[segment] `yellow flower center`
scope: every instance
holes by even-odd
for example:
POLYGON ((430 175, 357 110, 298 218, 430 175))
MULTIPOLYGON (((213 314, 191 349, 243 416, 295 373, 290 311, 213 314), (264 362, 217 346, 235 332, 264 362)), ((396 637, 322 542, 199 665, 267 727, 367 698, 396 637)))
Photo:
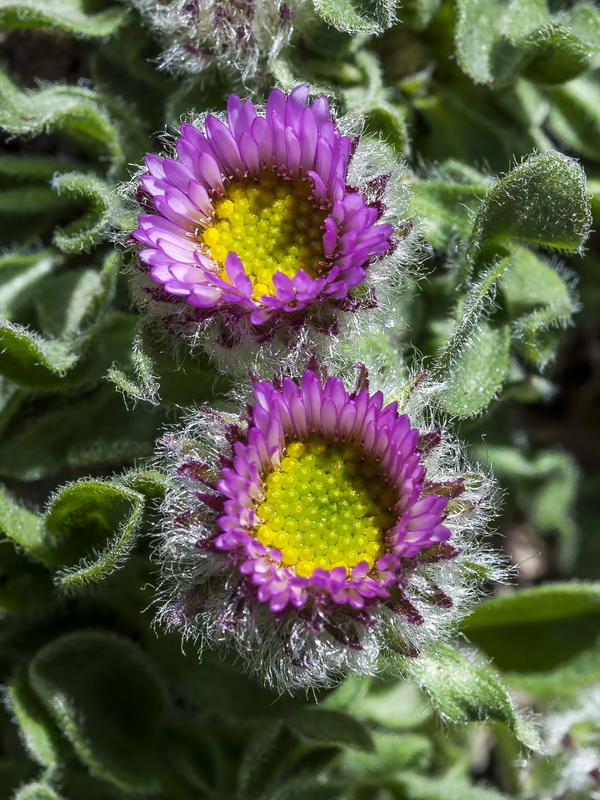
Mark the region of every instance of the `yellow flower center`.
POLYGON ((329 569, 342 565, 349 570, 361 561, 367 561, 371 567, 385 552, 384 533, 394 525, 396 520, 391 510, 397 499, 396 491, 380 474, 380 468, 376 461, 364 457, 359 446, 353 443, 330 443, 317 436, 311 436, 307 442, 294 442, 289 444, 279 470, 269 473, 265 480, 265 500, 257 509, 262 522, 254 533, 261 543, 282 551, 284 565, 294 566, 297 575, 309 577, 317 567, 329 569))
MULTIPOLYGON (((299 179, 287 180, 271 172, 263 172, 257 181, 235 180, 230 183, 225 196, 215 203, 216 217, 211 225, 202 231, 201 235, 212 259, 224 267, 226 257, 231 250, 239 256, 253 285, 254 298, 274 293, 272 278, 275 271, 280 271, 292 278, 299 270, 304 270, 313 278, 319 274, 324 256, 322 239, 324 221, 328 212, 314 207, 309 197, 312 190, 308 181, 299 179)), ((220 276, 227 280, 224 268, 220 276)))

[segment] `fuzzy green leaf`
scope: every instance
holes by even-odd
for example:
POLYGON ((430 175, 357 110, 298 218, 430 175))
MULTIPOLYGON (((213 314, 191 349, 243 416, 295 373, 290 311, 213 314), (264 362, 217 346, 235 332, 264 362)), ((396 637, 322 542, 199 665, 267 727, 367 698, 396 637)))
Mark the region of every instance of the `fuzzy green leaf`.
POLYGON ((488 188, 484 180, 479 184, 469 184, 445 182, 417 182, 412 185, 411 207, 420 220, 423 233, 428 243, 436 249, 447 250, 453 241, 459 238, 468 236, 471 232, 475 215, 488 188))
POLYGON ((34 760, 44 767, 58 767, 68 756, 69 746, 41 701, 30 685, 26 671, 20 669, 7 686, 7 701, 19 727, 24 744, 34 760))
POLYGON ((529 35, 526 39, 519 42, 519 46, 525 49, 528 56, 527 63, 523 70, 523 75, 530 80, 543 84, 560 84, 575 78, 592 66, 596 48, 580 38, 569 28, 552 23, 529 35))
POLYGON ((140 649, 127 639, 100 632, 79 632, 56 639, 37 654, 29 668, 31 685, 82 761, 91 773, 126 791, 150 792, 156 789, 162 762, 160 751, 160 731, 167 707, 167 692, 151 663, 140 649))
POLYGON ((290 727, 304 739, 328 745, 351 747, 362 751, 372 751, 374 746, 370 733, 364 725, 354 718, 339 711, 330 709, 306 708, 297 711, 288 717, 287 722, 290 727))
POLYGON ((432 373, 435 379, 444 381, 448 388, 441 396, 442 405, 453 414, 469 416, 480 411, 493 396, 501 384, 506 371, 508 336, 505 326, 494 329, 485 323, 493 302, 498 282, 507 266, 500 262, 485 273, 477 284, 473 285, 463 302, 459 302, 456 314, 457 322, 451 335, 438 358, 433 364, 432 373), (483 370, 484 381, 479 385, 479 374, 472 369, 483 370), (491 360, 489 364, 484 363, 491 353, 491 360), (498 352, 493 351, 497 345, 498 352))
POLYGON ((50 573, 42 565, 32 562, 16 549, 12 541, 0 538, 0 615, 19 612, 32 609, 36 606, 44 605, 51 601, 53 593, 53 588, 50 573))
POLYGON ((461 68, 477 83, 490 83, 497 77, 500 68, 504 68, 510 76, 513 71, 512 47, 506 54, 497 51, 502 46, 498 23, 502 13, 502 4, 497 0, 458 0, 457 4, 458 14, 456 28, 456 54, 461 68))
POLYGON ((63 488, 52 500, 45 517, 45 542, 44 559, 50 564, 61 567, 77 567, 63 572, 60 580, 63 588, 77 588, 91 581, 102 579, 119 566, 134 545, 145 507, 143 496, 124 486, 88 480, 83 480, 63 488), (86 537, 82 538, 81 531, 86 531, 86 537))
POLYGON ((51 86, 35 91, 21 91, 4 73, 0 72, 0 128, 11 134, 33 136, 48 132, 62 132, 93 152, 106 156, 116 165, 124 159, 119 134, 105 108, 103 98, 97 93, 83 87, 51 86))
POLYGON ((470 639, 492 657, 500 668, 520 672, 539 672, 551 670, 584 651, 597 636, 600 630, 600 583, 556 583, 524 590, 514 594, 496 597, 482 602, 463 624, 463 629, 470 639))
POLYGON ((62 252, 69 253, 87 251, 107 237, 110 228, 115 218, 117 203, 114 189, 96 177, 82 173, 69 173, 56 176, 52 183, 52 187, 59 195, 79 200, 83 199, 89 207, 84 216, 64 228, 57 230, 54 235, 54 243, 62 252))
POLYGON ((20 325, 0 321, 0 373, 24 388, 40 391, 53 391, 83 387, 97 382, 106 375, 113 362, 128 363, 131 353, 131 343, 137 318, 128 314, 109 314, 99 319, 96 325, 79 338, 65 340, 44 338, 20 325))
POLYGON ((43 277, 52 273, 61 258, 51 250, 44 250, 33 254, 10 253, 0 257, 0 307, 6 317, 10 319, 12 315, 30 302, 32 289, 43 277))
POLYGON ((525 746, 535 749, 539 747, 538 737, 534 727, 517 712, 506 688, 499 677, 488 667, 476 665, 460 652, 447 645, 439 645, 435 655, 424 655, 416 659, 404 659, 403 663, 408 672, 426 692, 443 718, 454 723, 464 723, 474 721, 494 720, 504 723, 525 746))
POLYGON ((126 15, 126 9, 117 4, 90 14, 90 5, 82 0, 0 0, 0 29, 43 27, 66 31, 77 36, 96 37, 105 37, 113 34, 122 23, 126 15))
POLYGON ((574 78, 595 65, 600 49, 600 17, 592 6, 582 3, 571 10, 552 16, 545 0, 514 0, 507 5, 496 0, 459 0, 456 33, 456 51, 461 68, 477 83, 502 85, 514 81, 519 73, 533 81, 544 84, 559 84, 574 78))
POLYGON ((571 319, 572 315, 577 309, 566 281, 556 269, 527 248, 513 245, 505 263, 509 265, 500 282, 503 300, 503 306, 513 320, 512 327, 515 347, 522 356, 538 368, 543 368, 554 352, 553 339, 546 334, 550 328, 564 327, 571 319))
POLYGON ((493 324, 481 322, 452 366, 447 386, 440 395, 440 406, 451 414, 463 417, 475 415, 487 407, 502 386, 507 371, 510 339, 508 324, 493 324))
POLYGON ((6 321, 3 325, 0 319, 0 372, 17 383, 26 382, 31 373, 38 374, 42 381, 46 377, 63 375, 74 366, 77 360, 77 356, 71 344, 63 341, 46 339, 18 325, 6 321))
POLYGON ((152 453, 152 443, 158 436, 164 416, 160 409, 143 404, 128 409, 122 397, 109 385, 96 390, 93 394, 75 400, 70 398, 59 405, 15 425, 0 444, 0 475, 31 481, 54 474, 67 466, 87 469, 101 465, 131 464, 136 458, 149 457, 152 453))
POLYGON ((62 800, 61 796, 51 787, 45 783, 35 782, 36 783, 31 783, 23 787, 14 795, 13 800, 62 800))
POLYGON ((510 800, 508 796, 493 789, 474 785, 466 780, 459 777, 429 777, 415 773, 404 773, 396 777, 395 783, 400 787, 403 795, 411 800, 510 800))
POLYGON ((4 488, 0 486, 0 532, 6 536, 36 558, 40 558, 44 547, 43 528, 43 520, 41 516, 22 507, 16 503, 4 488))
POLYGON ((115 292, 117 278, 121 262, 119 254, 112 253, 106 259, 101 269, 71 269, 58 275, 53 275, 39 281, 33 293, 39 326, 48 334, 59 337, 68 338, 82 333, 96 320, 101 313, 107 311, 115 292))
POLYGON ((391 25, 394 19, 396 5, 395 0, 315 0, 314 4, 316 13, 320 15, 326 22, 339 30, 351 33, 379 33, 391 25))
POLYGON ((547 123, 554 136, 565 146, 575 153, 600 162, 600 79, 593 73, 572 81, 564 86, 556 87, 546 91, 545 95, 550 101, 547 123))
POLYGON ((541 155, 528 158, 499 181, 486 195, 476 218, 469 247, 469 258, 481 260, 503 240, 516 240, 551 248, 568 251, 577 251, 582 247, 588 235, 591 222, 591 216, 584 172, 577 162, 554 150, 541 155))

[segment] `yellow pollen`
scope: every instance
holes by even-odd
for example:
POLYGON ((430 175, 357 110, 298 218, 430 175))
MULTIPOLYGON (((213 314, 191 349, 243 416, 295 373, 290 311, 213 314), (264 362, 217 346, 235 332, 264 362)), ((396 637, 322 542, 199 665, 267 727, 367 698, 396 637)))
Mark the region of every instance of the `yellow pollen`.
POLYGON ((233 251, 239 256, 253 285, 253 295, 255 299, 274 293, 272 278, 277 270, 292 278, 299 270, 304 270, 314 279, 322 269, 321 263, 325 259, 322 241, 324 220, 328 212, 315 207, 309 197, 312 190, 308 181, 299 179, 287 180, 265 170, 257 180, 234 180, 229 184, 226 196, 215 203, 215 217, 210 225, 199 234, 211 258, 223 267, 220 277, 227 279, 224 266, 228 253, 233 251))
POLYGON ((268 474, 264 481, 265 500, 256 508, 261 521, 254 534, 264 545, 280 549, 284 565, 295 568, 297 576, 309 577, 317 567, 328 569, 343 565, 349 572, 360 561, 367 561, 370 567, 386 552, 385 533, 394 526, 396 519, 393 507, 397 501, 396 491, 381 475, 376 461, 363 457, 360 447, 354 443, 331 443, 314 434, 307 442, 295 441, 288 444, 279 470, 268 474))

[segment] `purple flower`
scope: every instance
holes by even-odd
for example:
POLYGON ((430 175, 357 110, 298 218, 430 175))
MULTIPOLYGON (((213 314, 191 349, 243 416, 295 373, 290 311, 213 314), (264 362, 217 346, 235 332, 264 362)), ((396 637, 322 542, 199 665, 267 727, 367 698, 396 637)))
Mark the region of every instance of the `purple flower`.
POLYGON ((170 294, 182 298, 206 317, 224 311, 229 319, 245 317, 255 326, 291 317, 303 320, 311 308, 328 304, 341 306, 364 279, 370 262, 390 250, 393 229, 390 223, 378 223, 382 206, 368 204, 364 196, 346 185, 352 142, 334 125, 326 96, 318 97, 308 106, 308 86, 300 86, 287 96, 277 89, 270 93, 264 115, 258 114, 253 104, 234 95, 229 96, 226 123, 211 114, 206 117, 203 132, 191 124, 183 124, 175 147, 178 159, 146 156, 147 173, 140 178, 146 199, 150 199, 155 213, 140 214, 134 237, 141 244, 140 259, 150 267, 150 276, 170 294))
POLYGON ((381 391, 371 396, 366 388, 351 396, 339 378, 330 377, 323 386, 315 373, 307 369, 299 386, 287 377, 279 389, 267 381, 253 384, 256 399, 246 437, 234 446, 232 467, 224 467, 216 487, 224 498, 224 514, 216 520, 220 532, 213 541, 218 550, 229 553, 254 588, 259 601, 269 603, 271 611, 281 612, 290 606, 329 604, 348 605, 357 609, 384 601, 403 579, 402 559, 415 557, 421 550, 449 539, 451 532, 441 523, 448 498, 430 494, 424 485, 425 473, 418 448, 419 432, 411 426, 407 416, 398 413, 397 402, 384 406, 381 391))
MULTIPOLYGON (((243 418, 206 408, 192 416, 184 432, 165 437, 168 467, 177 471, 165 505, 167 516, 164 553, 171 578, 175 578, 175 603, 168 606, 168 621, 222 642, 236 643, 245 658, 269 661, 269 680, 297 686, 328 682, 349 668, 372 673, 377 667, 377 654, 385 648, 412 652, 426 638, 438 635, 441 622, 464 613, 454 609, 452 575, 467 571, 472 584, 477 553, 469 552, 469 567, 461 566, 464 533, 485 518, 481 478, 464 477, 443 464, 449 451, 439 430, 420 432, 394 402, 385 404, 382 392, 370 392, 364 374, 353 392, 337 377, 321 378, 309 368, 298 381, 287 378, 253 382, 254 399, 243 418)), ((467 594, 462 586, 455 593, 462 601, 467 594)))

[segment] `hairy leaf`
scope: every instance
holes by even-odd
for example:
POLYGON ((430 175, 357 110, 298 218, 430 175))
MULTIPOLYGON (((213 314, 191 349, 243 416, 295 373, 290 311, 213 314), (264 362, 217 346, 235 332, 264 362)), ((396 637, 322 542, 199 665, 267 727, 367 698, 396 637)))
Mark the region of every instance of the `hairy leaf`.
POLYGON ((54 566, 72 568, 63 571, 60 581, 64 588, 77 588, 91 581, 101 579, 118 567, 134 545, 144 511, 144 499, 142 495, 117 483, 103 483, 99 481, 83 480, 64 487, 53 499, 45 515, 45 542, 44 559, 54 566), (85 539, 80 536, 82 530, 86 531, 85 539))
POLYGON ((125 638, 101 632, 78 632, 57 639, 42 649, 30 664, 29 673, 32 687, 73 747, 79 758, 93 774, 124 790, 146 792, 156 790, 162 762, 160 754, 160 731, 167 707, 167 692, 148 658, 138 647, 125 638))
POLYGON ((70 749, 67 742, 37 695, 31 687, 26 670, 19 669, 8 685, 7 690, 7 701, 19 727, 24 744, 34 760, 44 767, 56 767, 64 761, 70 749))
POLYGON ((84 216, 71 223, 67 227, 56 230, 54 236, 54 243, 62 252, 69 253, 87 251, 107 237, 110 228, 114 220, 117 206, 116 193, 108 184, 93 176, 81 173, 69 173, 56 176, 51 185, 58 195, 84 200, 89 207, 84 216))
POLYGON ((351 33, 379 33, 392 24, 395 14, 395 0, 315 0, 315 10, 326 22, 339 30, 351 33))
POLYGON ((22 787, 14 796, 13 800, 61 800, 61 797, 52 787, 45 783, 35 782, 22 787))
POLYGON ((306 708, 295 712, 289 716, 287 721, 294 731, 306 739, 324 744, 346 746, 365 751, 373 751, 373 744, 371 736, 365 726, 349 715, 332 709, 306 708))
POLYGON ((117 4, 90 14, 89 4, 81 0, 0 0, 0 29, 40 27, 48 27, 69 32, 78 36, 97 37, 105 37, 113 34, 122 23, 127 12, 125 8, 117 4))
POLYGON ((523 590, 515 594, 500 596, 485 601, 463 622, 463 629, 470 639, 494 659, 496 664, 502 669, 523 672, 539 672, 553 669, 587 649, 600 630, 600 583, 573 583, 550 584, 523 590))
POLYGON ((537 156, 531 156, 495 184, 485 197, 475 221, 468 253, 472 259, 480 261, 503 240, 517 240, 550 248, 568 251, 575 251, 581 248, 587 237, 591 222, 591 217, 584 172, 574 160, 554 151, 537 156))
POLYGON ((405 668, 427 693, 443 718, 455 723, 464 723, 472 721, 494 720, 504 723, 525 746, 536 749, 540 746, 535 728, 517 712, 506 688, 496 673, 489 667, 476 665, 460 652, 447 645, 439 645, 435 655, 424 655, 416 659, 404 659, 405 668))
POLYGON ((21 91, 4 73, 0 72, 0 128, 11 134, 33 136, 48 132, 62 132, 91 151, 108 157, 112 163, 119 164, 123 159, 120 135, 108 114, 102 97, 98 93, 82 87, 51 86, 35 91, 21 91))

